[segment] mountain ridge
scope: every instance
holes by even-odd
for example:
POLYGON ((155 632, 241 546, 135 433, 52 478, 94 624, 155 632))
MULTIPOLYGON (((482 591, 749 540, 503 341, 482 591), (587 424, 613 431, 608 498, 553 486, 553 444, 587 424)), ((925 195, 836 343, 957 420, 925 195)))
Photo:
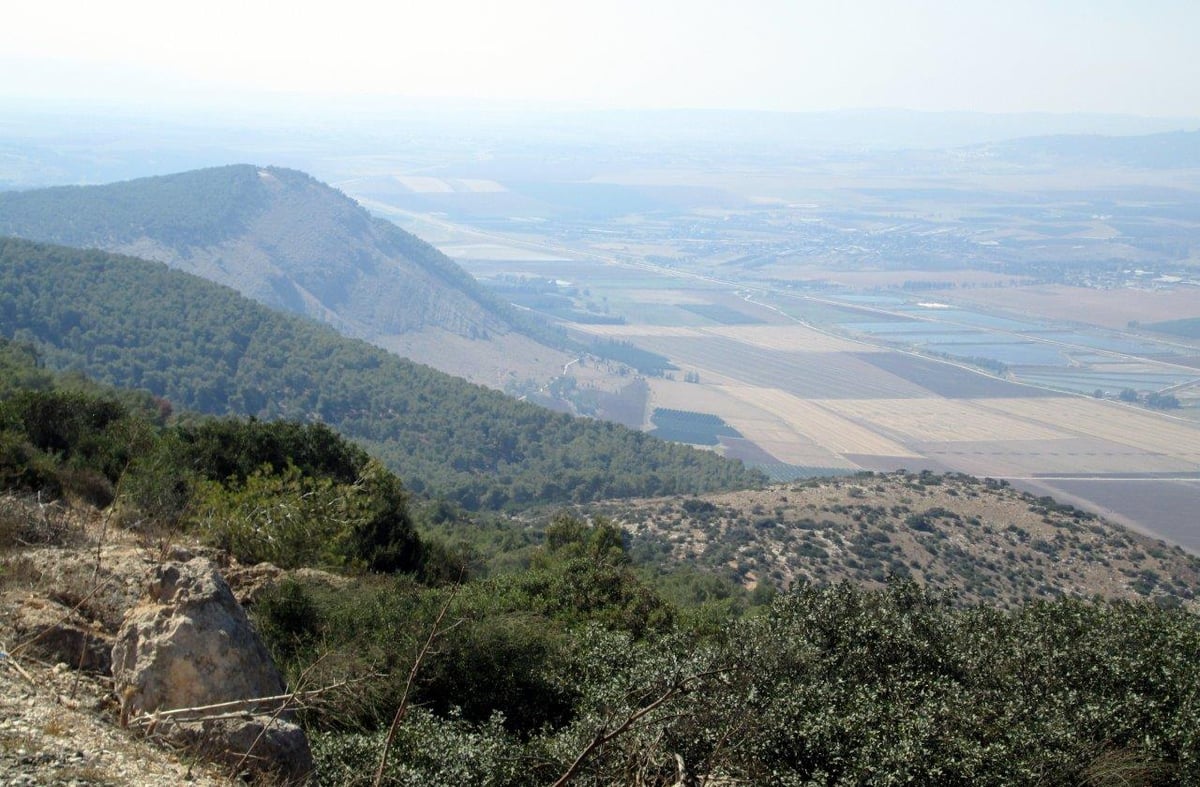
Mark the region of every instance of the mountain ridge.
POLYGON ((205 413, 322 421, 374 451, 416 492, 442 496, 467 508, 500 508, 539 501, 554 504, 616 496, 686 493, 755 485, 763 479, 735 462, 609 423, 569 417, 433 370, 299 316, 272 311, 224 287, 158 263, 100 252, 0 238, 0 333, 35 345, 50 368, 80 371, 106 384, 146 389, 183 407, 205 413))
MULTIPOLYGON (((438 338, 446 334, 481 343, 478 355, 491 356, 486 341, 494 335, 525 338, 524 352, 546 356, 549 363, 562 365, 554 351, 570 346, 564 334, 492 295, 459 266, 429 244, 368 212, 346 195, 298 170, 238 164, 95 186, 66 186, 0 194, 0 233, 36 241, 88 247, 154 260, 230 287, 270 307, 303 314, 333 325, 340 332, 386 346, 401 336, 417 361, 439 365, 438 338)), ((493 382, 494 370, 482 381, 493 382)))
POLYGON ((1100 134, 1060 134, 1023 137, 968 147, 966 150, 1007 161, 1026 164, 1054 161, 1083 165, 1102 165, 1152 169, 1193 168, 1200 167, 1200 130, 1178 131, 1124 136, 1100 134))

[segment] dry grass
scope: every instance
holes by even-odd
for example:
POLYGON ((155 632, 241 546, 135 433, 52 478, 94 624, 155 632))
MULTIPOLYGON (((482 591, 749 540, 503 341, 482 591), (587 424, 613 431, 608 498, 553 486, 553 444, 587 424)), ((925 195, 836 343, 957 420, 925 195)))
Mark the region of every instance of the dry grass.
POLYGON ((25 555, 17 555, 0 559, 0 590, 12 588, 30 588, 38 586, 42 578, 42 572, 35 560, 25 555))
POLYGON ((79 515, 62 502, 43 502, 36 497, 5 494, 0 496, 0 552, 23 547, 53 545, 59 546, 80 545, 85 538, 84 527, 79 515))
POLYGON ((63 713, 53 713, 48 719, 43 722, 41 729, 44 734, 57 737, 65 737, 73 732, 70 721, 63 713))
POLYGON ((1082 436, 1091 437, 1193 462, 1200 462, 1200 428, 1179 419, 1113 403, 1078 397, 1062 398, 997 399, 974 400, 979 406, 1082 436))
MULTIPOLYGON (((912 457, 920 455, 903 445, 835 413, 810 400, 802 399, 780 389, 730 386, 726 389, 733 396, 776 417, 789 428, 833 453, 912 457)), ((758 442, 757 436, 745 435, 758 442)))
POLYGON ((901 435, 904 439, 916 442, 1057 440, 1072 436, 1043 425, 976 407, 968 400, 952 400, 937 398, 921 399, 871 399, 821 400, 816 403, 838 414, 883 432, 901 435))

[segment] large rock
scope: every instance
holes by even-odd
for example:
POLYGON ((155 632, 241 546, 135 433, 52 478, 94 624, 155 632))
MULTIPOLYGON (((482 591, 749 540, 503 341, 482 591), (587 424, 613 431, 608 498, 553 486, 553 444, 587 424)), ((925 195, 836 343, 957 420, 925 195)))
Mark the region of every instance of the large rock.
POLYGON ((278 700, 255 701, 285 694, 285 685, 267 650, 214 564, 198 557, 183 563, 166 563, 157 568, 150 583, 148 601, 129 610, 112 649, 112 671, 115 689, 122 705, 122 719, 129 723, 152 715, 153 721, 139 723, 206 756, 251 772, 270 771, 291 780, 301 780, 313 767, 307 738, 278 700), (237 706, 177 713, 183 709, 200 709, 237 701, 237 706))

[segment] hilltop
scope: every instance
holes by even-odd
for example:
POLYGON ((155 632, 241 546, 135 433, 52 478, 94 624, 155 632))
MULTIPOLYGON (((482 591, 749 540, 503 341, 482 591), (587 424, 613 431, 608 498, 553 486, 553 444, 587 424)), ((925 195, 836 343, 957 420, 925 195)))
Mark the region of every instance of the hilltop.
MULTIPOLYGON (((1177 783, 1195 778, 1195 703, 1181 701, 1196 684, 1195 648, 1200 634, 1194 613, 1160 604, 1062 599, 1013 603, 1011 610, 949 604, 908 584, 868 591, 851 583, 801 587, 741 616, 697 593, 685 605, 666 602, 670 574, 650 583, 631 571, 608 527, 561 520, 549 527, 528 568, 452 588, 419 586, 409 577, 342 576, 305 568, 286 572, 269 565, 245 566, 176 532, 163 542, 112 525, 105 514, 2 496, 0 510, 10 528, 0 546, 0 637, 22 649, 0 661, 0 707, 10 720, 0 727, 0 777, 32 783, 102 780, 140 785, 187 779, 202 784, 236 783, 225 770, 195 762, 192 752, 166 752, 118 724, 117 704, 102 671, 74 672, 75 653, 57 650, 39 631, 87 630, 95 642, 110 635, 138 594, 142 575, 175 556, 205 554, 217 559, 294 687, 331 686, 306 708, 303 721, 317 756, 315 784, 366 784, 385 744, 385 730, 424 639, 437 633, 436 646, 423 663, 393 749, 388 783, 547 784, 583 765, 574 783, 628 783, 646 761, 664 785, 679 774, 729 774, 751 783, 770 783, 773 773, 825 783, 889 783, 878 774, 967 783, 1101 783, 1098 774, 1118 774, 1148 784, 1177 783), (48 522, 55 524, 50 543, 21 543, 48 522), (450 611, 444 627, 435 619, 439 609, 450 611), (600 735, 610 736, 602 748, 589 743, 600 735)), ((1057 575, 1045 578, 1052 595, 1061 587, 1057 575)), ((1016 564, 1014 572, 1032 575, 1034 566, 1016 564)))
POLYGON ((530 369, 560 370, 569 343, 563 333, 492 295, 450 259, 420 239, 367 212, 349 197, 301 172, 282 168, 233 165, 95 186, 71 186, 0 193, 0 234, 78 247, 95 248, 156 261, 230 287, 267 306, 313 317, 348 335, 367 340, 416 360, 500 388, 513 377, 522 382, 530 369))
POLYGON ((808 480, 761 489, 685 498, 606 502, 585 509, 612 519, 630 532, 637 554, 651 555, 664 565, 690 565, 725 576, 750 588, 762 583, 778 588, 849 581, 858 586, 881 588, 894 579, 910 579, 970 603, 987 603, 1010 607, 1041 598, 1065 596, 1165 600, 1192 606, 1200 583, 1200 558, 1071 506, 1019 491, 1004 482, 962 475, 900 472, 808 480))

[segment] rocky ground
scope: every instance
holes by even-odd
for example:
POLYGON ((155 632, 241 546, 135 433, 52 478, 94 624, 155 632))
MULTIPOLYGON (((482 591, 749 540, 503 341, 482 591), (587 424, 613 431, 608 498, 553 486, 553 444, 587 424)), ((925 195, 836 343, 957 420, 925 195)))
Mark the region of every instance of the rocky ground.
POLYGON ((216 768, 188 760, 187 753, 161 748, 116 725, 116 704, 107 681, 68 668, 65 664, 52 665, 36 658, 3 656, 0 660, 0 785, 127 785, 145 787, 174 784, 223 785, 230 783, 216 768))
MULTIPOLYGON (((168 560, 187 560, 195 553, 164 538, 153 539, 108 526, 102 514, 7 496, 0 498, 0 529, 4 537, 0 555, 0 785, 215 785, 232 783, 223 769, 199 761, 185 749, 171 746, 161 735, 148 736, 120 725, 121 711, 110 674, 112 645, 126 612, 142 598, 153 569, 168 560)), ((228 567, 230 574, 242 576, 241 591, 252 592, 263 579, 259 572, 228 567)))
MULTIPOLYGON (((590 508, 587 513, 607 515, 631 532, 634 549, 661 561, 686 561, 723 571, 751 586, 766 579, 781 588, 803 582, 883 584, 890 575, 904 575, 928 586, 957 593, 963 600, 1009 605, 1040 597, 1067 595, 1144 599, 1196 607, 1200 586, 1200 558, 1044 498, 1034 498, 998 483, 957 476, 891 474, 807 481, 709 497, 616 502, 590 508)), ((113 645, 130 610, 145 603, 155 574, 168 561, 179 566, 197 556, 213 559, 242 604, 281 573, 271 566, 242 567, 223 562, 218 554, 163 534, 149 535, 115 528, 98 512, 0 495, 0 785, 138 785, 231 783, 229 769, 202 763, 188 748, 121 726, 122 708, 111 677, 113 645)), ((198 700, 168 707, 204 705, 198 700)))

